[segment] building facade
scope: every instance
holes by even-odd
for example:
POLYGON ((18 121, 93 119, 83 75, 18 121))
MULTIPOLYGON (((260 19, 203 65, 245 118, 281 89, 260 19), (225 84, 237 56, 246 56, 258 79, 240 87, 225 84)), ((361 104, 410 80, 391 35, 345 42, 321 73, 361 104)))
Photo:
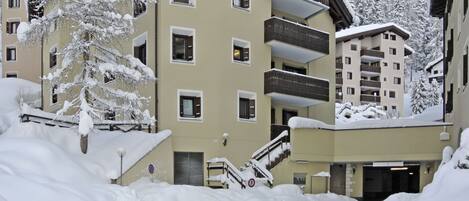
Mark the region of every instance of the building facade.
POLYGON ((431 62, 425 67, 426 75, 428 78, 429 83, 432 83, 434 79, 435 80, 438 82, 441 87, 443 86, 444 78, 443 57, 441 57, 436 60, 431 62))
POLYGON ((16 33, 18 27, 21 22, 26 22, 33 18, 34 13, 29 12, 29 8, 25 1, 19 0, 12 0, 10 1, 2 1, 2 50, 3 54, 2 58, 3 70, 1 77, 6 78, 19 78, 31 81, 37 83, 41 83, 41 44, 27 45, 29 44, 19 44, 16 33))
POLYGON ((445 91, 444 96, 445 106, 444 110, 445 117, 445 121, 454 123, 454 130, 455 134, 460 135, 463 130, 469 127, 469 110, 466 106, 469 99, 469 95, 465 90, 468 83, 469 69, 468 71, 469 39, 469 22, 465 19, 468 14, 469 2, 466 0, 432 0, 431 2, 430 11, 431 15, 439 18, 443 18, 444 48, 443 68, 444 78, 444 87, 445 91))
POLYGON ((338 32, 336 36, 337 47, 336 50, 336 93, 338 102, 350 102, 355 105, 371 103, 383 106, 386 111, 396 111, 403 115, 404 87, 405 57, 412 53, 410 48, 406 47, 405 42, 410 35, 407 31, 395 24, 390 23, 388 24, 378 24, 356 27, 338 32))

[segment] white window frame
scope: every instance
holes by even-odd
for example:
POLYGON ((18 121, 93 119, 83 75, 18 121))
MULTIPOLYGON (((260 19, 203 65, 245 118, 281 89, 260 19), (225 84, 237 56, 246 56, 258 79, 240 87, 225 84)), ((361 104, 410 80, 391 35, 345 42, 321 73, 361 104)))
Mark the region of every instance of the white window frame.
POLYGON ((196 64, 196 31, 194 28, 190 28, 177 26, 170 26, 170 42, 169 55, 170 63, 173 64, 178 64, 195 66, 196 64), (189 32, 192 34, 193 38, 193 57, 192 61, 188 61, 176 60, 173 59, 173 32, 174 34, 176 29, 177 30, 184 32, 189 32))
POLYGON ((204 100, 203 91, 199 90, 182 89, 178 89, 177 92, 177 111, 176 115, 177 117, 177 121, 182 122, 195 122, 202 123, 204 118, 204 100), (186 96, 200 97, 201 106, 200 111, 201 112, 200 117, 197 118, 183 117, 180 116, 180 97, 181 95, 186 96))
POLYGON ((257 122, 258 112, 258 104, 257 93, 249 91, 242 90, 238 90, 237 93, 237 97, 236 104, 237 102, 236 109, 237 107, 236 115, 237 113, 236 119, 237 117, 238 122, 251 123, 255 123, 257 122), (240 104, 240 98, 247 98, 255 101, 255 118, 249 119, 240 118, 240 112, 239 114, 240 104))
POLYGON ((176 2, 173 1, 175 0, 169 0, 169 4, 174 6, 178 6, 192 8, 196 8, 197 0, 189 0, 189 4, 185 4, 176 2))
POLYGON ((252 49, 251 42, 246 40, 241 39, 233 37, 232 36, 231 54, 231 59, 232 63, 245 65, 247 66, 251 66, 252 60, 252 49), (233 56, 234 48, 235 43, 244 43, 245 47, 243 48, 246 48, 246 45, 249 50, 249 60, 247 61, 236 61, 233 56))
POLYGON ((16 46, 12 45, 7 45, 5 49, 5 61, 8 63, 14 63, 18 61, 18 56, 17 58, 18 52, 18 50, 16 46), (14 48, 15 50, 15 60, 7 60, 9 59, 8 56, 8 49, 10 48, 14 48))
MULTIPOLYGON (((146 44, 145 55, 146 53, 146 60, 145 62, 148 67, 148 36, 147 32, 145 32, 136 37, 132 40, 132 55, 135 56, 135 52, 134 50, 137 44, 138 45, 146 44), (143 40, 144 38, 144 43, 140 43, 142 42, 139 40, 143 40)), ((172 36, 171 37, 172 39, 172 36)))
MULTIPOLYGON (((234 6, 234 1, 236 0, 231 0, 231 8, 238 10, 243 11, 250 13, 252 9, 252 6, 253 0, 248 0, 250 1, 249 6, 249 8, 244 8, 236 6, 234 6)), ((240 1, 242 0, 238 0, 240 1)))
POLYGON ((5 29, 5 34, 10 35, 17 35, 17 30, 19 26, 20 22, 21 24, 21 19, 19 18, 8 18, 6 22, 8 22, 4 25, 8 26, 8 23, 17 22, 19 22, 18 27, 16 27, 17 29, 13 32, 15 33, 10 33, 12 34, 6 32, 6 31, 5 29))

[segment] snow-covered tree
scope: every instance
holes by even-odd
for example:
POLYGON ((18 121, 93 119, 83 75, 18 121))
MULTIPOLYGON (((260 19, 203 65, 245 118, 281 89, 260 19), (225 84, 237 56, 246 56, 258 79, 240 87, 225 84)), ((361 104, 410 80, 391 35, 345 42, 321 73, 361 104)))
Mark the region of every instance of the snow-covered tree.
POLYGON ((428 101, 427 99, 428 93, 426 84, 424 76, 420 78, 420 79, 414 82, 414 84, 411 95, 412 99, 411 106, 413 114, 419 114, 423 112, 428 106, 428 101))
POLYGON ((440 104, 440 102, 441 92, 439 83, 438 83, 434 78, 430 84, 429 83, 428 90, 428 97, 427 99, 429 103, 427 104, 430 106, 435 106, 440 104))
MULTIPOLYGON (((121 114, 131 114, 135 121, 152 120, 148 111, 143 109, 149 99, 140 95, 137 89, 139 85, 155 80, 154 71, 132 55, 122 54, 119 49, 115 48, 120 40, 125 39, 133 33, 133 18, 131 14, 122 14, 121 5, 132 3, 148 3, 147 0, 65 0, 53 3, 58 5, 56 10, 36 19, 32 19, 30 23, 21 23, 18 29, 18 39, 24 43, 34 43, 42 40, 52 33, 49 30, 53 24, 60 24, 69 29, 71 39, 58 51, 57 55, 62 57, 62 63, 50 73, 42 78, 52 86, 57 85, 57 93, 69 93, 76 90, 76 95, 64 102, 64 107, 56 114, 61 115, 69 111, 76 111, 75 115, 79 118, 79 133, 82 137, 82 146, 87 144, 87 137, 93 128, 93 121, 102 120, 106 113, 112 111, 121 114), (110 76, 116 79, 125 90, 103 82, 97 74, 110 76)), ((40 0, 39 5, 47 6, 52 1, 40 0)), ((86 154, 86 147, 82 147, 82 151, 86 154)))

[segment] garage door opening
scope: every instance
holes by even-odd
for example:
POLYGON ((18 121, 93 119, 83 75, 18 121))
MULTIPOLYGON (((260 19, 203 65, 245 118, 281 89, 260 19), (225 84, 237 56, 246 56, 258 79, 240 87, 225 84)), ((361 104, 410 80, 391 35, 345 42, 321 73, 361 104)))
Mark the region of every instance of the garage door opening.
POLYGON ((419 193, 419 178, 420 168, 417 164, 416 166, 390 167, 364 167, 363 184, 363 195, 365 201, 381 201, 385 199, 389 196, 393 194, 402 192, 411 193, 419 193))

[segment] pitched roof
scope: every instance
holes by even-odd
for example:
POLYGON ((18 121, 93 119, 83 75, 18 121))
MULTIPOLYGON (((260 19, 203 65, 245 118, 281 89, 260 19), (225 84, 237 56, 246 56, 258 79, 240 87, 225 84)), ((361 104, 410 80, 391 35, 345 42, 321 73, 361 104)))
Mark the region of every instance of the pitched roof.
POLYGON ((382 33, 387 31, 391 31, 397 34, 406 40, 410 37, 411 33, 405 29, 398 25, 394 23, 387 23, 383 24, 373 24, 356 27, 351 28, 337 32, 336 35, 336 42, 340 42, 349 40, 355 38, 362 37, 371 36, 382 33))
POLYGON ((429 62, 425 68, 426 72, 427 71, 438 64, 443 61, 443 57, 442 56, 437 59, 433 61, 429 62))

